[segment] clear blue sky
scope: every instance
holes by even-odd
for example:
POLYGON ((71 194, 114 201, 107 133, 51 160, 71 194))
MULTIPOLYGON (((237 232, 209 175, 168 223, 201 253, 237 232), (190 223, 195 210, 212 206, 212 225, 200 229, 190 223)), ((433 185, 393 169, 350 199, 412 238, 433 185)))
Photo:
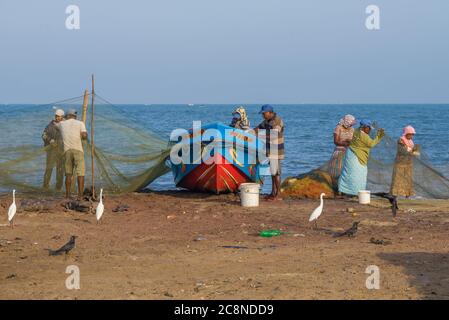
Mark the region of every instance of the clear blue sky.
POLYGON ((97 92, 115 103, 408 103, 449 103, 449 1, 442 0, 161 0, 108 1, 104 0, 44 0, 38 1, 0 0, 0 103, 43 103, 78 95, 88 85, 90 73, 96 73, 97 92), (370 4, 380 5, 381 13, 381 31, 368 31, 365 27, 365 8, 370 4), (65 28, 65 7, 70 4, 79 5, 81 12, 81 30, 71 32, 65 28))

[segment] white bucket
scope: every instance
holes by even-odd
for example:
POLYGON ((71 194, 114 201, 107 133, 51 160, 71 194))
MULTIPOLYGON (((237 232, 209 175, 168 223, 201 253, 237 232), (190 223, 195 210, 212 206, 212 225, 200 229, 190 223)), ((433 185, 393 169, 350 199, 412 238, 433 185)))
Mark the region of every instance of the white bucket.
POLYGON ((242 183, 239 187, 240 193, 241 205, 244 207, 255 207, 259 206, 259 197, 260 185, 257 183, 242 183))
POLYGON ((370 196, 371 198, 370 191, 368 190, 361 190, 358 192, 359 204, 370 204, 370 196))

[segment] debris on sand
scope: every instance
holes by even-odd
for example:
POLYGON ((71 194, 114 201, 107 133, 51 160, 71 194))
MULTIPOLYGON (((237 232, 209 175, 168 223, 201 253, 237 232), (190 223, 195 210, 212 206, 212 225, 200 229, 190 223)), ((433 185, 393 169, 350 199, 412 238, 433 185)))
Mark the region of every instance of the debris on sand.
POLYGON ((115 208, 112 211, 112 212, 117 213, 127 212, 129 209, 130 208, 129 205, 125 204, 121 204, 119 205, 115 208))
POLYGON ((20 202, 19 207, 22 211, 31 212, 48 212, 52 208, 52 204, 51 201, 47 200, 39 199, 22 199, 20 202))
POLYGON ((12 243, 13 242, 6 239, 0 239, 0 247, 5 246, 12 243))
POLYGON ((97 197, 96 192, 94 195, 93 188, 91 187, 87 187, 89 188, 85 188, 83 193, 83 197, 82 199, 86 201, 96 201, 97 197))
POLYGON ((273 230, 264 230, 259 233, 259 236, 267 238, 269 238, 282 235, 283 234, 285 233, 280 230, 275 229, 273 230))
POLYGON ((378 239, 377 239, 373 237, 370 238, 370 243, 378 245, 388 245, 392 244, 392 242, 388 240, 378 239))
POLYGON ((13 274, 8 274, 10 275, 6 276, 6 279, 12 279, 18 276, 14 273, 11 273, 13 274))
POLYGON ((88 205, 83 204, 79 201, 69 201, 64 204, 63 205, 64 208, 68 210, 74 211, 83 212, 85 213, 90 211, 90 206, 88 205))
POLYGON ((235 249, 248 249, 250 248, 245 246, 229 245, 224 245, 226 246, 222 246, 222 248, 235 249))

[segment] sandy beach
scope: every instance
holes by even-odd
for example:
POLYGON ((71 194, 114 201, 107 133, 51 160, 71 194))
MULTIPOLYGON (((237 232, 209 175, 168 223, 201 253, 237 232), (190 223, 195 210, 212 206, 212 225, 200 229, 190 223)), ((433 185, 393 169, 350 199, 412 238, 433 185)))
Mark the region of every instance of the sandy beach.
MULTIPOLYGON (((6 213, 0 222, 0 299, 437 299, 449 299, 449 243, 448 239, 449 219, 449 201, 419 201, 401 202, 398 217, 393 221, 387 202, 376 200, 368 207, 349 200, 326 200, 324 212, 317 230, 312 230, 307 222, 308 215, 318 204, 313 200, 288 200, 273 202, 262 201, 260 207, 248 209, 240 206, 236 195, 209 195, 184 192, 160 192, 156 193, 135 193, 123 196, 105 196, 106 210, 103 223, 97 226, 94 214, 64 209, 65 199, 39 199, 39 208, 19 207, 15 229, 6 226, 6 213), (81 290, 68 290, 64 284, 68 276, 65 272, 68 265, 76 265, 80 268, 81 290), (380 271, 380 290, 367 290, 365 283, 368 276, 365 271, 369 265, 377 265, 380 271), (66 256, 49 256, 46 248, 55 249, 66 243, 71 235, 78 235, 76 248, 66 256), (350 227, 353 221, 360 221, 360 226, 355 238, 334 237, 334 234, 350 227), (277 237, 263 238, 257 235, 263 229, 281 229, 287 233, 277 237), (127 211, 112 212, 118 205, 128 205, 127 211), (369 241, 373 237, 385 244, 374 244, 369 241)), ((1 212, 6 212, 10 199, 4 195, 0 197, 1 212)))

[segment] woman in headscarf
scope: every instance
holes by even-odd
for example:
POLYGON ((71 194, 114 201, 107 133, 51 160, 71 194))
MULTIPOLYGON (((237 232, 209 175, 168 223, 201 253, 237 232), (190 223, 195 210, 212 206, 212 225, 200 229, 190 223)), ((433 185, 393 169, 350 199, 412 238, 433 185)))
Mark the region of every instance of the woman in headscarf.
POLYGON ((361 190, 366 190, 368 169, 367 168, 370 152, 371 149, 379 143, 384 135, 384 129, 379 129, 375 138, 373 140, 369 135, 372 129, 372 123, 368 120, 360 120, 360 127, 354 131, 353 138, 346 152, 342 170, 338 182, 338 191, 343 194, 355 196, 361 190))
POLYGON ((335 147, 331 159, 329 163, 329 171, 334 181, 338 181, 340 174, 342 169, 344 156, 353 136, 354 130, 353 126, 356 122, 355 117, 347 113, 340 121, 336 127, 333 134, 335 147))
POLYGON ((231 122, 230 126, 234 128, 244 130, 248 130, 250 127, 250 122, 249 122, 245 108, 242 106, 240 106, 234 110, 232 114, 233 116, 232 122, 231 122))
POLYGON ((409 197, 415 195, 413 184, 413 157, 419 155, 419 145, 414 145, 413 138, 416 133, 415 129, 411 126, 407 126, 403 129, 403 133, 397 144, 397 153, 393 173, 390 194, 394 196, 400 196, 409 197))

